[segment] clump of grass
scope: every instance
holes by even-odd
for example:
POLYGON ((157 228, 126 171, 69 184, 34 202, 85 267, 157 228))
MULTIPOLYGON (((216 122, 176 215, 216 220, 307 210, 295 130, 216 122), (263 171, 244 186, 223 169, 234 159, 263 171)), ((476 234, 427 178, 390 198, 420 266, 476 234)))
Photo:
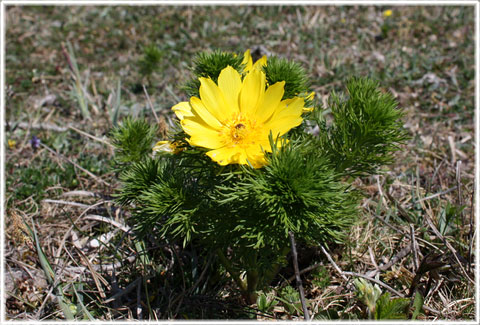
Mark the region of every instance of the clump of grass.
MULTIPOLYGON (((6 130, 6 137, 16 141, 16 145, 5 149, 6 193, 9 207, 17 207, 36 221, 38 241, 53 270, 61 279, 66 298, 80 311, 82 302, 93 317, 101 320, 243 318, 258 317, 255 310, 238 305, 227 283, 220 281, 217 272, 220 267, 214 258, 200 254, 195 243, 183 249, 178 248, 180 243, 160 243, 157 238, 147 238, 145 250, 154 264, 133 263, 141 250, 136 248, 132 233, 125 233, 116 226, 85 217, 93 213, 122 223, 128 217, 109 202, 101 203, 112 191, 54 157, 30 148, 28 141, 34 133, 51 147, 90 170, 106 178, 111 156, 110 148, 74 132, 58 132, 18 126, 40 123, 62 126, 73 124, 79 129, 100 138, 109 132, 112 116, 104 111, 111 91, 121 78, 123 104, 130 106, 137 104, 138 115, 150 118, 139 82, 142 78, 136 49, 130 44, 145 44, 153 39, 170 62, 157 84, 152 81, 152 98, 158 100, 163 115, 177 100, 163 85, 185 84, 189 77, 181 73, 194 53, 216 47, 242 53, 249 44, 262 44, 273 53, 302 62, 319 102, 328 103, 325 93, 342 90, 344 82, 352 75, 367 76, 382 83, 406 111, 405 126, 413 138, 395 158, 388 175, 360 179, 351 186, 360 186, 369 193, 363 202, 364 211, 360 222, 352 229, 350 242, 346 247, 328 246, 332 259, 341 270, 365 273, 380 267, 379 280, 406 294, 423 259, 429 256, 429 264, 449 262, 428 272, 419 272, 417 289, 425 292, 425 308, 415 319, 455 321, 475 319, 474 287, 466 278, 445 242, 456 249, 464 269, 471 277, 471 262, 475 260, 474 239, 475 224, 472 203, 474 176, 474 15, 470 6, 384 7, 297 6, 173 7, 118 7, 10 6, 6 18, 6 108, 6 119, 12 127, 6 130), (75 57, 79 78, 72 79, 57 46, 73 36, 80 35, 75 41, 75 57), (37 108, 32 116, 33 103, 47 94, 57 94, 57 103, 37 108), (90 208, 40 203, 46 197, 86 205, 90 208), (417 259, 412 251, 389 267, 384 268, 412 243, 417 243, 417 259), (115 235, 107 242, 94 249, 89 242, 111 232, 115 235), (93 197, 60 196, 72 190, 87 191, 93 197), (383 12, 386 8, 394 10, 385 33, 383 12), (80 248, 92 263, 93 272, 75 247, 80 243, 80 248), (100 111, 88 122, 85 106, 93 117, 93 102, 100 111), (431 259, 432 254, 445 253, 447 261, 431 259), (443 237, 437 237, 427 221, 427 216, 443 237), (87 67, 93 71, 87 80, 80 67, 87 67), (61 249, 57 260, 54 252, 58 252, 63 241, 68 251, 61 249), (457 161, 461 159, 463 164, 457 174, 457 161), (100 303, 120 293, 107 304, 100 303), (115 262, 115 283, 111 267, 115 262), (72 89, 82 100, 70 95, 72 89), (438 195, 458 185, 454 190, 438 195)), ((307 298, 311 301, 314 319, 350 319, 362 308, 354 294, 349 275, 346 281, 321 252, 314 258, 323 262, 331 282, 319 291, 315 273, 305 272, 307 298)), ((5 269, 15 272, 27 265, 33 275, 44 272, 31 242, 9 238, 16 226, 10 215, 6 215, 5 269)), ((43 307, 26 299, 29 287, 19 287, 6 301, 6 317, 19 320, 64 318, 61 308, 48 300, 43 307)), ((275 308, 266 311, 261 317, 284 319, 300 317, 296 310, 291 313, 279 303, 275 308)), ((79 320, 88 318, 87 314, 79 312, 73 316, 79 320)), ((286 268, 280 275, 288 278, 293 274, 286 268)), ((327 109, 324 113, 328 123, 331 114, 327 109)), ((300 258, 312 252, 300 250, 300 258)), ((43 288, 36 288, 36 292, 49 292, 43 288)))
POLYGON ((154 43, 143 48, 143 54, 142 58, 138 61, 139 71, 142 76, 146 77, 151 85, 151 78, 152 74, 161 70, 161 65, 164 54, 154 43))

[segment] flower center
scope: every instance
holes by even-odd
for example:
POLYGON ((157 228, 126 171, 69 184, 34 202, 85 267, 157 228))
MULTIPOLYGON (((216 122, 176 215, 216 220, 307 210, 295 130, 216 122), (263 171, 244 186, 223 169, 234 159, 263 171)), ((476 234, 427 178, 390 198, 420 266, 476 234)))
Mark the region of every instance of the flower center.
POLYGON ((231 130, 231 135, 233 140, 237 142, 243 140, 247 134, 248 132, 245 125, 242 123, 237 123, 231 130))

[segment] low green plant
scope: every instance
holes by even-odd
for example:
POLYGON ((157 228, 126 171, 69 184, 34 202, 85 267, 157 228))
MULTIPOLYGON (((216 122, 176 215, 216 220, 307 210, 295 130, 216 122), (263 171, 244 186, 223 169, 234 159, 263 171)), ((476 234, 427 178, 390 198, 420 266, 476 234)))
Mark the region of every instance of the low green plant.
POLYGON ((181 122, 170 133, 167 141, 157 143, 154 156, 151 152, 156 137, 154 128, 144 121, 125 120, 110 134, 116 149, 116 159, 121 186, 116 196, 119 203, 132 206, 131 222, 138 236, 154 236, 165 240, 197 243, 207 250, 216 252, 218 260, 237 285, 246 302, 252 304, 257 301, 257 291, 266 287, 276 276, 290 249, 288 233, 292 230, 300 243, 307 245, 341 243, 346 239, 350 226, 355 222, 361 195, 352 185, 353 178, 377 173, 380 167, 391 162, 395 151, 406 138, 401 126, 401 112, 391 94, 382 92, 374 81, 354 77, 348 82, 346 95, 331 95, 330 107, 333 117, 328 123, 321 108, 312 101, 307 73, 296 63, 274 57, 267 59, 265 64, 246 65, 247 51, 244 55, 217 51, 212 53, 202 53, 194 60, 193 77, 185 86, 191 102, 181 102, 172 108, 181 122), (309 131, 315 126, 321 131, 316 135, 309 131), (260 108, 249 112, 255 104, 260 108))
POLYGON ((290 286, 286 286, 286 287, 282 289, 282 290, 277 298, 282 304, 289 315, 303 315, 302 304, 301 306, 300 297, 298 291, 294 288, 290 286))
MULTIPOLYGON (((391 294, 388 292, 383 293, 377 284, 373 285, 366 280, 362 279, 356 279, 354 283, 356 287, 358 299, 367 307, 367 311, 368 319, 382 320, 391 319, 407 319, 409 315, 410 298, 391 298, 391 294)), ((417 293, 414 303, 414 312, 412 319, 416 318, 420 312, 423 304, 423 298, 417 293)))
POLYGON ((330 283, 331 279, 330 280, 330 275, 326 267, 321 267, 317 269, 318 270, 311 275, 313 275, 312 284, 322 289, 326 288, 330 283))
POLYGON ((273 311, 274 307, 278 305, 279 302, 277 298, 271 295, 266 294, 262 292, 258 295, 257 302, 257 307, 259 311, 265 313, 269 313, 273 311))
POLYGON ((143 48, 143 55, 138 61, 138 65, 140 74, 148 79, 149 83, 153 73, 160 71, 163 57, 163 53, 157 45, 151 44, 143 48))

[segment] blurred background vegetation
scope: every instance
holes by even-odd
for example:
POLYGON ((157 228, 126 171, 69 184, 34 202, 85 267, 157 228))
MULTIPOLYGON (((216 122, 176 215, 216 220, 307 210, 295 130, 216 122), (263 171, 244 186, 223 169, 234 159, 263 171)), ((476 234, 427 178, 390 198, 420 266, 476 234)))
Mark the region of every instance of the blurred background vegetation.
MULTIPOLYGON (((354 185, 369 193, 362 205, 365 214, 351 232, 351 243, 344 247, 330 247, 330 254, 342 270, 360 273, 376 270, 380 279, 406 296, 413 283, 423 291, 425 307, 419 319, 475 319, 473 273, 475 224, 472 199, 474 194, 474 6, 465 6, 103 6, 8 6, 6 10, 5 64, 6 228, 5 272, 7 317, 13 319, 45 319, 268 318, 289 319, 303 316, 295 290, 280 279, 255 306, 240 307, 231 283, 219 281, 214 258, 197 248, 168 243, 139 242, 126 228, 129 211, 120 211, 110 199, 116 185, 116 175, 111 169, 112 150, 105 135, 126 116, 143 117, 160 126, 159 140, 172 122, 171 106, 187 98, 181 87, 189 78, 191 61, 199 51, 218 49, 243 53, 248 48, 256 57, 269 53, 298 61, 309 72, 313 88, 328 117, 328 94, 344 90, 345 82, 350 76, 367 76, 378 81, 383 89, 392 93, 406 113, 404 126, 412 138, 398 154, 398 160, 382 176, 363 179, 354 185), (414 248, 389 267, 384 267, 410 245, 414 248)), ((340 275, 321 251, 299 251, 303 268, 318 265, 304 275, 311 311, 317 319, 365 318, 369 313, 350 277, 340 275)), ((290 266, 281 272, 286 279, 293 274, 290 266)))

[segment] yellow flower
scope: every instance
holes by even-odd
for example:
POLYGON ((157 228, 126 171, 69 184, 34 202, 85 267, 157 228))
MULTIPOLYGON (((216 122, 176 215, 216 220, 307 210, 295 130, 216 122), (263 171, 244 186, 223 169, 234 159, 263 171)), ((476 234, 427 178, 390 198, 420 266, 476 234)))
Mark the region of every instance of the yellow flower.
POLYGON ((388 17, 392 15, 392 13, 393 13, 391 9, 387 9, 389 10, 385 10, 383 13, 384 18, 385 17, 388 17))
POLYGON ((267 58, 265 55, 254 63, 253 65, 253 60, 250 53, 249 49, 245 51, 244 56, 242 63, 243 64, 245 64, 244 74, 248 73, 249 72, 254 69, 260 70, 263 66, 267 65, 267 58))
POLYGON ((160 152, 176 154, 180 152, 181 151, 183 151, 177 147, 177 143, 176 142, 164 141, 158 141, 152 149, 154 153, 162 153, 160 152))
POLYGON ((16 144, 16 141, 11 139, 8 140, 8 145, 10 149, 11 149, 15 148, 16 144))
POLYGON ((304 105, 304 98, 296 97, 282 101, 285 81, 278 82, 266 88, 266 75, 258 69, 251 69, 242 80, 241 76, 233 67, 229 66, 222 70, 218 78, 218 84, 208 78, 199 78, 201 85, 199 90, 200 98, 192 97, 189 102, 183 102, 176 105, 172 108, 180 119, 183 130, 190 136, 188 140, 191 145, 211 149, 206 154, 214 161, 221 165, 234 164, 249 164, 256 168, 262 167, 266 162, 263 152, 271 152, 269 137, 271 132, 274 140, 283 135, 293 128, 301 124, 304 105))

